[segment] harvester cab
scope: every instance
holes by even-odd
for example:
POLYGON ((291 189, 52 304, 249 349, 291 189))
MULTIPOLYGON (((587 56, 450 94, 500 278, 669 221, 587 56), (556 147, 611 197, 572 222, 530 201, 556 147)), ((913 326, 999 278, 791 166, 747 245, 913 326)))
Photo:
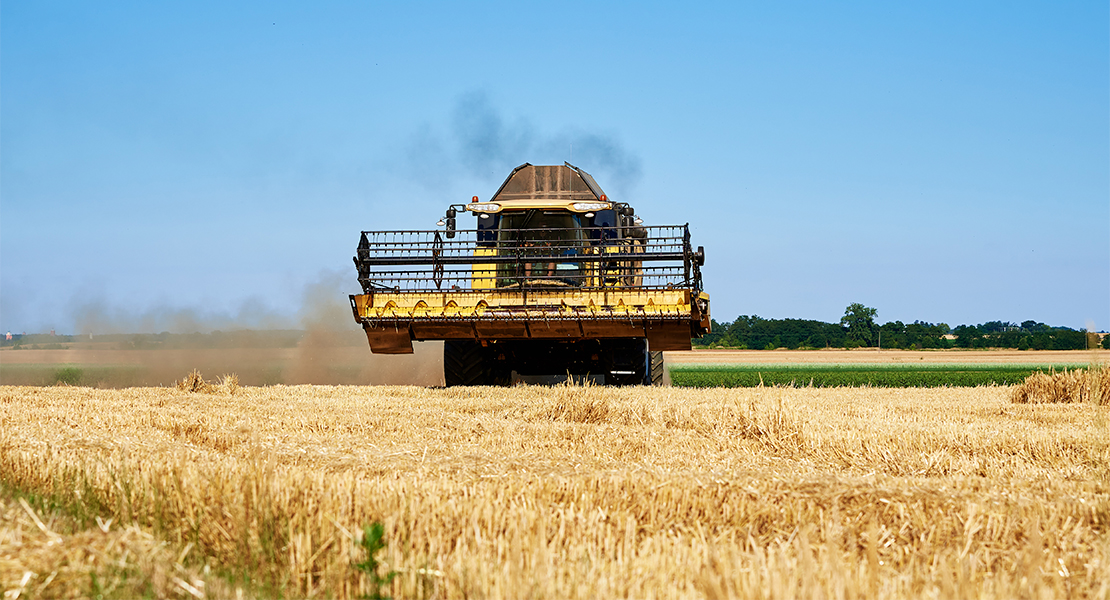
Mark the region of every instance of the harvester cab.
POLYGON ((515 169, 488 202, 474 196, 469 203, 450 206, 434 231, 363 231, 354 261, 364 294, 349 296, 355 320, 363 326, 373 353, 411 353, 413 340, 443 340, 446 385, 510 384, 514 373, 521 375, 600 375, 609 384, 659 384, 663 374, 662 351, 690 349, 692 339, 709 331, 709 296, 702 289, 703 248, 692 248, 688 226, 645 226, 629 204, 611 201, 588 173, 572 165, 536 166, 526 163, 515 169), (475 229, 458 229, 458 219, 468 212, 477 219, 475 229))

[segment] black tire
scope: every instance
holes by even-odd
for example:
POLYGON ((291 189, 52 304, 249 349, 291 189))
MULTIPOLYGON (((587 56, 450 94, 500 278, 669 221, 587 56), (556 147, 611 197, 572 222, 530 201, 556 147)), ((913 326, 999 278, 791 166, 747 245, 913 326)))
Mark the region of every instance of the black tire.
POLYGON ((645 385, 659 386, 663 385, 664 379, 664 359, 663 352, 659 351, 650 351, 648 354, 648 363, 647 376, 645 379, 645 385))
POLYGON ((461 386, 486 385, 487 381, 487 373, 486 354, 485 350, 479 343, 469 340, 446 340, 444 344, 444 375, 446 387, 461 386))
POLYGON ((476 341, 468 340, 449 340, 444 342, 444 377, 446 387, 483 385, 502 386, 510 386, 512 379, 512 371, 504 364, 493 359, 489 348, 484 347, 476 341))

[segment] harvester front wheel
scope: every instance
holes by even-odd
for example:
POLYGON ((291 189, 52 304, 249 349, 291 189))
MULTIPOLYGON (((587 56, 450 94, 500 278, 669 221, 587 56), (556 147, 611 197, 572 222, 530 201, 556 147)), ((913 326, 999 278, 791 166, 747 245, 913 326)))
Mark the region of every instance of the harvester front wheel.
POLYGON ((487 349, 477 342, 470 340, 446 340, 444 344, 444 368, 445 386, 450 387, 457 386, 496 385, 505 386, 511 384, 511 372, 495 362, 487 349))
POLYGON ((459 386, 484 385, 486 377, 485 353, 481 345, 476 342, 468 340, 446 340, 444 344, 444 371, 445 383, 446 387, 459 386))
POLYGON ((648 370, 645 385, 659 386, 664 384, 664 357, 662 351, 650 351, 648 355, 648 370))

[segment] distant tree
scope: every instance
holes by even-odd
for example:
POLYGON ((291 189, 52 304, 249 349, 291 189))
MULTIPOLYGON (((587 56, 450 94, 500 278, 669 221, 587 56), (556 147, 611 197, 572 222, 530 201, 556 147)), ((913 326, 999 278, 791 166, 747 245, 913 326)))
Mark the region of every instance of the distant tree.
MULTIPOLYGON (((797 319, 767 319, 754 315, 742 315, 732 322, 712 322, 712 332, 694 342, 697 347, 720 346, 739 348, 807 348, 876 346, 880 335, 883 348, 982 348, 993 347, 1027 349, 1080 349, 1100 346, 1110 349, 1110 335, 1100 340, 1087 332, 1063 327, 1054 327, 1035 321, 1024 321, 1020 326, 1012 322, 992 321, 978 325, 961 325, 953 330, 948 324, 916 321, 907 325, 899 321, 885 323, 880 327, 875 321, 876 309, 856 303, 849 306, 839 323, 797 319), (955 334, 952 340, 944 338, 949 333, 955 334)), ((259 339, 257 332, 218 332, 186 335, 153 334, 109 336, 101 339, 115 341, 130 347, 204 348, 227 347, 271 347, 272 343, 259 339)), ((47 341, 56 343, 62 336, 42 336, 18 338, 24 344, 47 341)), ((290 340, 293 346, 298 338, 290 340)))
POLYGON ((969 348, 974 347, 976 342, 980 340, 980 332, 976 326, 972 325, 959 325, 952 331, 956 336, 956 347, 969 348))
MULTIPOLYGON (((936 348, 943 347, 948 341, 942 337, 951 331, 948 325, 942 323, 938 324, 934 324, 918 320, 910 324, 905 326, 905 332, 902 344, 906 346, 914 345, 920 348, 936 348)), ((885 329, 884 331, 884 345, 885 343, 885 329)))
POLYGON ((1021 329, 1021 327, 1014 323, 998 321, 991 321, 977 326, 981 334, 990 334, 1003 333, 1013 331, 1017 331, 1021 329))
POLYGON ((1103 337, 1102 335, 1101 347, 1104 349, 1110 349, 1110 335, 1104 335, 1103 337))
POLYGON ((848 340, 864 346, 870 346, 874 345, 876 329, 875 318, 877 314, 877 309, 867 307, 859 303, 852 303, 846 309, 845 314, 840 321, 841 326, 847 329, 846 336, 848 340))
POLYGON ((701 347, 707 347, 720 344, 725 343, 728 329, 731 324, 727 322, 723 323, 719 323, 715 319, 711 319, 711 332, 694 341, 694 344, 701 347))
POLYGON ((1043 323, 1041 323, 1031 320, 1022 322, 1021 327, 1024 332, 1029 333, 1041 333, 1050 331, 1051 327, 1043 323))
POLYGON ((907 334, 907 327, 900 321, 895 321, 886 323, 879 327, 880 339, 878 340, 883 348, 898 348, 907 347, 913 343, 910 339, 911 336, 907 334))
POLYGON ((1052 333, 1052 340, 1049 349, 1058 350, 1079 350, 1086 349, 1087 345, 1087 341, 1086 332, 1075 330, 1065 327, 1054 327, 1052 333))
POLYGON ((1028 334, 1023 333, 1019 328, 1011 328, 992 336, 991 346, 1005 348, 1019 348, 1021 341, 1027 338, 1028 334))

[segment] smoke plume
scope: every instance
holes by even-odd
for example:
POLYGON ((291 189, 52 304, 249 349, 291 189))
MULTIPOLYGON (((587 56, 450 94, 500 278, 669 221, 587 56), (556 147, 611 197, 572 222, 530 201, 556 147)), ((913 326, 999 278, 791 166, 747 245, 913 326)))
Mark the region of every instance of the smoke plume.
POLYGON ((501 180, 516 166, 525 162, 536 164, 559 164, 565 160, 624 190, 630 190, 641 178, 641 162, 639 157, 624 147, 616 137, 595 129, 584 129, 580 125, 559 128, 555 133, 545 134, 529 120, 523 117, 506 118, 494 105, 484 92, 471 92, 461 96, 451 110, 447 125, 441 127, 425 124, 411 136, 404 152, 411 177, 423 185, 434 188, 444 187, 457 177, 473 177, 494 182, 501 180))

